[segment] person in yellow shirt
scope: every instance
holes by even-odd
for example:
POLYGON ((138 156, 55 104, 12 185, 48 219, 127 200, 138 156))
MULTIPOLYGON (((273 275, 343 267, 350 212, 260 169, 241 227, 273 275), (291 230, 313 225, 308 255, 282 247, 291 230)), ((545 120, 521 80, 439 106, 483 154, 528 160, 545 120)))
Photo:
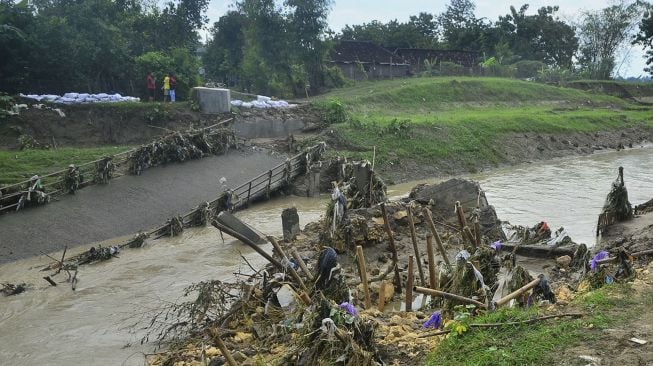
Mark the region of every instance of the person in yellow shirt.
POLYGON ((170 87, 170 79, 168 75, 166 75, 163 80, 163 86, 164 98, 164 102, 169 101, 170 87))

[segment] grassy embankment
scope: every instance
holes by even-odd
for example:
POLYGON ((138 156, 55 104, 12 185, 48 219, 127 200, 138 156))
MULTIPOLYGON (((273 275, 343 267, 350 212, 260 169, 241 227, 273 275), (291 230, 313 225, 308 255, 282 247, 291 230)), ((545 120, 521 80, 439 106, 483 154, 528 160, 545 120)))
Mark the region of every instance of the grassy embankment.
POLYGON ((349 122, 332 125, 345 147, 340 153, 371 159, 373 146, 377 147, 377 162, 388 164, 401 164, 403 159, 410 159, 418 163, 448 159, 467 169, 489 164, 494 165, 502 163, 505 152, 500 147, 502 140, 515 133, 539 133, 564 134, 576 132, 590 132, 616 129, 644 124, 652 128, 653 109, 612 96, 569 88, 564 88, 516 80, 492 78, 414 78, 361 83, 356 86, 333 91, 316 100, 317 105, 328 105, 334 99, 341 102, 350 115, 349 122))
MULTIPOLYGON (((0 185, 16 183, 27 179, 35 174, 43 175, 64 169, 70 164, 81 164, 101 158, 108 155, 112 155, 129 150, 131 146, 104 146, 93 147, 66 147, 55 149, 0 150, 0 185)), ((192 113, 190 103, 185 102, 173 103, 110 103, 87 105, 73 105, 64 107, 69 118, 74 115, 82 115, 91 110, 103 114, 110 115, 118 119, 141 118, 145 124, 156 125, 158 121, 177 114, 192 113)), ((4 131, 0 119, 0 132, 7 133, 13 133, 13 131, 4 131)), ((57 104, 52 107, 63 107, 57 104)))
MULTIPOLYGON (((566 360, 564 351, 581 344, 590 349, 604 349, 606 341, 599 339, 607 328, 629 328, 629 324, 637 322, 642 313, 648 311, 653 303, 653 293, 647 292, 637 294, 629 285, 609 285, 576 298, 567 307, 567 313, 578 312, 586 314, 583 318, 576 319, 564 318, 517 326, 506 326, 498 328, 473 328, 465 334, 447 337, 426 359, 426 365, 529 365, 576 364, 578 360, 566 360)), ((538 309, 531 310, 507 309, 468 319, 466 323, 490 323, 511 322, 529 319, 538 315, 538 309)))
POLYGON ((44 150, 32 150, 14 151, 0 150, 0 185, 5 184, 10 184, 26 180, 35 174, 43 175, 64 169, 70 164, 81 164, 101 158, 108 155, 113 155, 127 150, 131 147, 121 146, 108 147, 85 148, 63 148, 44 150))

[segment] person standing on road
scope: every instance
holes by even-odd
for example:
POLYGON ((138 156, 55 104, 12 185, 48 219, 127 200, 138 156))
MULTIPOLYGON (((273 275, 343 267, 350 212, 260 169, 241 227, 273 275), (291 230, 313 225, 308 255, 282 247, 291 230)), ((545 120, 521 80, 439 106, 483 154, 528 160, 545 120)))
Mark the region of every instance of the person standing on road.
POLYGON ((177 83, 175 75, 173 73, 169 73, 169 86, 170 86, 169 90, 170 102, 175 102, 176 100, 176 85, 177 83))
POLYGON ((147 81, 148 97, 150 102, 153 102, 155 99, 155 91, 156 89, 155 80, 153 76, 152 72, 149 72, 147 76, 147 81))
POLYGON ((164 95, 164 102, 169 101, 170 85, 170 77, 167 75, 166 75, 163 80, 163 87, 162 87, 164 95))

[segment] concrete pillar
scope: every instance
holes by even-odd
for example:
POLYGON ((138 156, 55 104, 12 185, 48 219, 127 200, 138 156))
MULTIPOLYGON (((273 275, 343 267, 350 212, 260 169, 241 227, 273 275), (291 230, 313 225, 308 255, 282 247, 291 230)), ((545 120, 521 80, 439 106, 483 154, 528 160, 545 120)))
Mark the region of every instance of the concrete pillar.
POLYGON ((299 217, 296 207, 283 209, 281 217, 282 219, 282 224, 283 236, 285 241, 291 241, 296 238, 300 231, 299 217))
POLYGON ((320 172, 319 169, 310 169, 306 174, 306 187, 307 197, 315 197, 319 195, 320 172))
POLYGON ((203 113, 223 113, 231 111, 230 96, 230 90, 228 89, 211 88, 201 87, 195 87, 192 91, 192 96, 193 100, 199 103, 200 108, 203 113))

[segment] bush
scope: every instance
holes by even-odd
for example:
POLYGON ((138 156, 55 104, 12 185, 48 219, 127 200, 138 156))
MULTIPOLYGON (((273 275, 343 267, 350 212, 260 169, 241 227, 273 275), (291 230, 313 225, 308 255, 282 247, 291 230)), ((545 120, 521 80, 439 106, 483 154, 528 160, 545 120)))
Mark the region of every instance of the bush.
POLYGON ((345 108, 344 104, 338 99, 332 99, 319 107, 322 109, 322 123, 327 126, 329 125, 347 122, 350 118, 348 113, 345 108))
POLYGON ((536 61, 524 60, 514 63, 513 65, 515 72, 515 77, 524 79, 525 78, 537 78, 540 72, 547 67, 542 61, 536 61))
POLYGON ((579 80, 583 76, 572 69, 566 69, 555 67, 545 67, 538 73, 537 80, 542 82, 549 83, 563 83, 574 80, 579 80))
POLYGON ((482 71, 483 75, 487 76, 508 77, 514 77, 515 73, 514 67, 507 65, 502 65, 495 57, 491 57, 480 64, 482 71))
POLYGON ((341 87, 346 85, 350 82, 345 77, 340 68, 336 66, 331 67, 326 67, 324 74, 324 86, 328 89, 341 87))
POLYGON ((440 62, 439 66, 437 66, 432 70, 438 73, 442 76, 463 76, 468 74, 467 69, 463 66, 452 62, 448 62, 440 62))

